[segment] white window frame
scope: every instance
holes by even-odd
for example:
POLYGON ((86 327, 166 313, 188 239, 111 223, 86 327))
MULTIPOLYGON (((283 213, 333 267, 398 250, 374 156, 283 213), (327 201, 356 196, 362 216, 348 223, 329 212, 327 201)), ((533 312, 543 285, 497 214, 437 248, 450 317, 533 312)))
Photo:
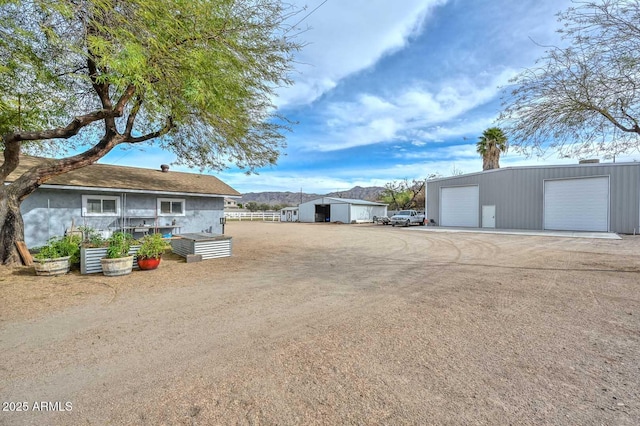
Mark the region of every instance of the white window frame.
POLYGON ((186 200, 184 199, 170 198, 157 198, 157 215, 160 216, 185 216, 186 208, 186 200), (171 202, 169 203, 180 202, 182 205, 182 213, 162 213, 161 210, 161 203, 164 202, 171 202))
POLYGON ((82 216, 89 217, 105 216, 116 217, 120 216, 121 212, 120 205, 120 196, 95 195, 82 195, 82 216), (100 199, 101 201, 108 200, 114 200, 116 205, 116 212, 106 212, 96 213, 87 211, 87 203, 89 199, 100 199))

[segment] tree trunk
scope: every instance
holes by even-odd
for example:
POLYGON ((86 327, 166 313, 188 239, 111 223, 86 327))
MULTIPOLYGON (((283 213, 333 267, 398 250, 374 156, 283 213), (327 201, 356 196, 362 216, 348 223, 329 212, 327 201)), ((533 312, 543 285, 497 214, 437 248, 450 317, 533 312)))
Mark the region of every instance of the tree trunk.
POLYGON ((6 186, 0 189, 0 224, 2 225, 0 231, 0 262, 4 265, 20 264, 21 260, 15 242, 24 240, 24 225, 20 210, 20 202, 18 198, 12 191, 8 191, 6 186))
POLYGON ((118 136, 110 135, 110 138, 106 137, 98 144, 82 154, 58 160, 53 160, 44 165, 34 167, 23 174, 13 182, 0 186, 0 223, 3 227, 0 231, 0 264, 9 265, 20 263, 20 257, 14 242, 24 240, 24 224, 20 209, 20 205, 24 199, 34 192, 38 187, 53 177, 91 164, 106 154, 121 141, 118 136))
POLYGON ((485 170, 500 169, 499 163, 500 153, 500 149, 494 146, 490 146, 486 151, 483 156, 483 171, 485 170))

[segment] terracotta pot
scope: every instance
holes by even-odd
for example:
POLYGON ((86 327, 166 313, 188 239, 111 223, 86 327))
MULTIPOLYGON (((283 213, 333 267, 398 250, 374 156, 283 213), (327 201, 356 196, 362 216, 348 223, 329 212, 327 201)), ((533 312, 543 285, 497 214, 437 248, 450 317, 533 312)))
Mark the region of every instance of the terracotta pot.
POLYGON ((159 265, 161 260, 161 257, 156 258, 154 257, 143 257, 139 256, 138 258, 137 256, 137 262, 139 269, 144 270, 152 270, 158 268, 159 265))
POLYGON ((126 256, 128 257, 116 258, 112 259, 106 258, 101 258, 102 271, 105 276, 118 276, 130 274, 132 272, 133 264, 133 256, 126 256))

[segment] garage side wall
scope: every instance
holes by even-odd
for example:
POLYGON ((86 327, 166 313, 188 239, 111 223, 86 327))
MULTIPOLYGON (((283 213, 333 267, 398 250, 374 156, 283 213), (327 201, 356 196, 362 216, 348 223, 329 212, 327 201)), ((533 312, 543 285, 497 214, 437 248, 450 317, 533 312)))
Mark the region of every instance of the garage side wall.
POLYGON ((312 223, 315 222, 315 204, 312 202, 306 202, 308 203, 303 203, 299 205, 299 218, 300 222, 312 223))
POLYGON ((350 221, 358 223, 372 222, 374 216, 386 216, 386 206, 362 205, 351 205, 350 221))
POLYGON ((350 223, 350 204, 331 203, 330 208, 330 221, 335 222, 350 223))
POLYGON ((597 176, 610 176, 610 189, 609 228, 611 232, 628 233, 639 232, 640 222, 640 164, 590 164, 577 166, 540 167, 505 169, 427 182, 427 217, 441 223, 440 188, 447 187, 469 185, 479 185, 478 223, 482 226, 481 210, 483 205, 496 205, 496 229, 524 229, 539 230, 543 229, 544 207, 544 180, 597 176))

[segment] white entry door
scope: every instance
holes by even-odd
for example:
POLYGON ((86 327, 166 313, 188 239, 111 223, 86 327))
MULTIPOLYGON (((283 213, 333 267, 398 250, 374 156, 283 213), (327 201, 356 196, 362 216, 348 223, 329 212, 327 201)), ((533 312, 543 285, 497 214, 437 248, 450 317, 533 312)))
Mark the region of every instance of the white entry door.
POLYGON ((495 205, 482 205, 482 228, 495 228, 495 209, 496 211, 495 205))

